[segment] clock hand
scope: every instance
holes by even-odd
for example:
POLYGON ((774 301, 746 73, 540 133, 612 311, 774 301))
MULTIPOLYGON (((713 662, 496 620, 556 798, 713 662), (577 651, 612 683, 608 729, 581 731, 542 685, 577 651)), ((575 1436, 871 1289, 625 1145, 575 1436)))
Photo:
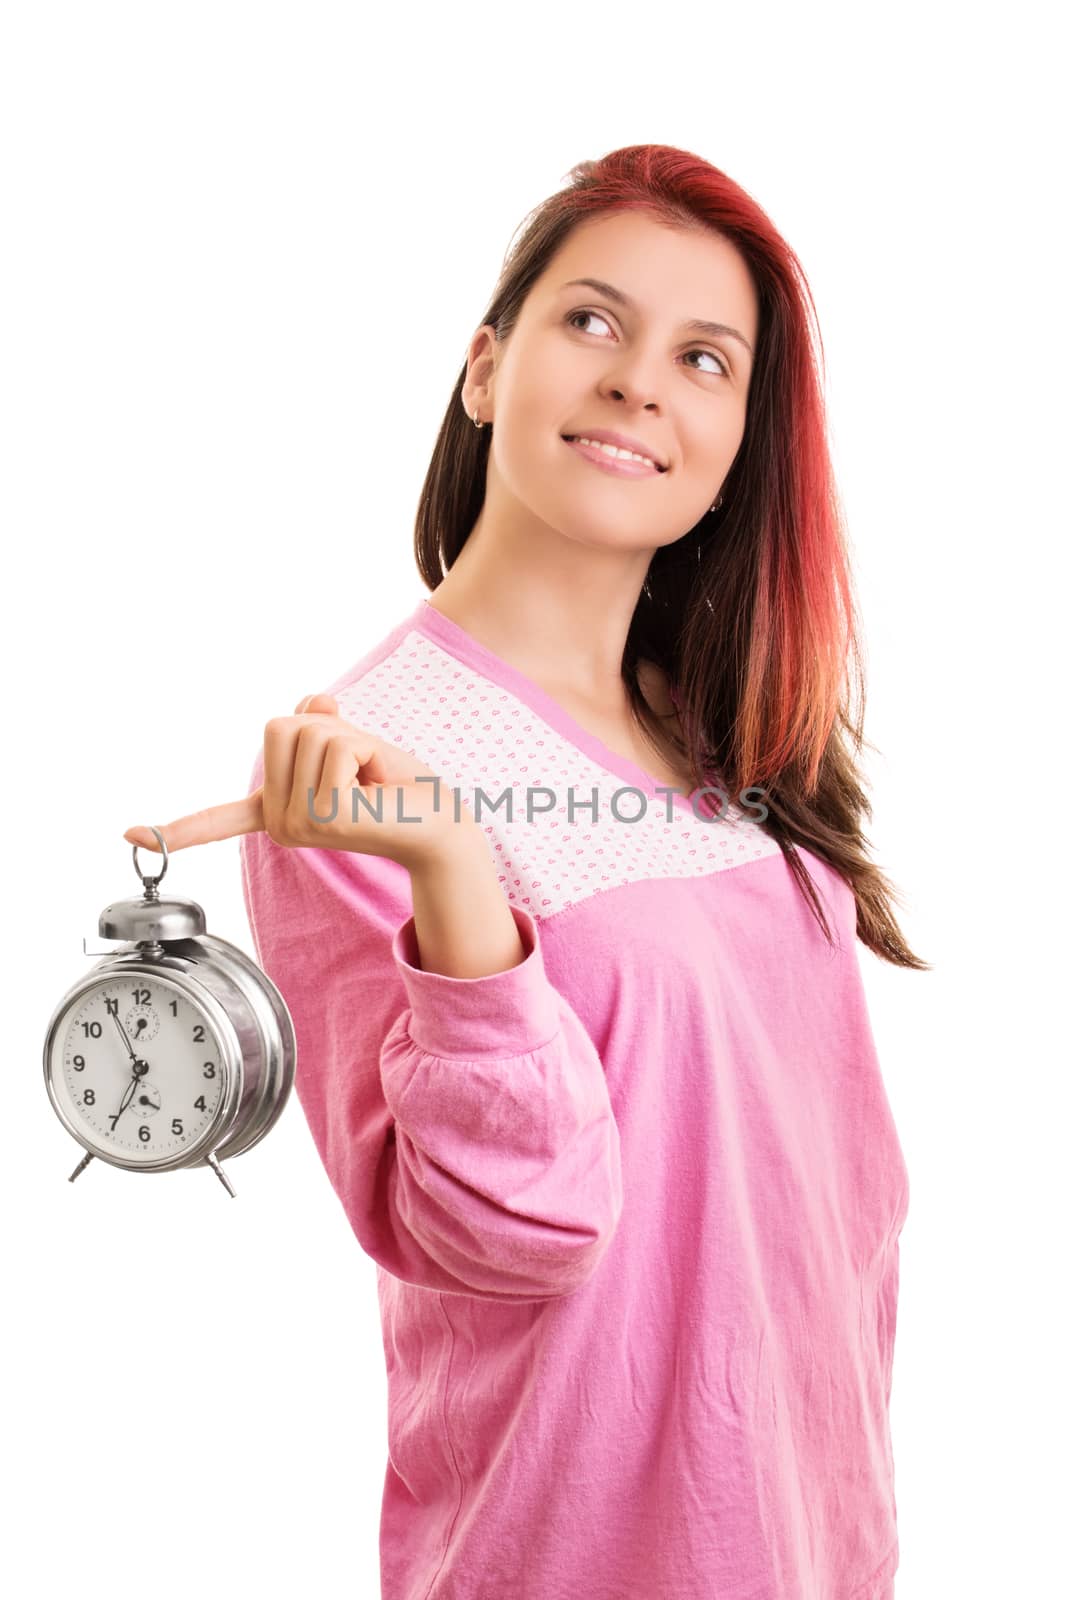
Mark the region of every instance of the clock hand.
POLYGON ((148 1072, 148 1063, 135 1057, 134 1062, 134 1073, 130 1083, 127 1087, 118 1111, 113 1119, 112 1132, 114 1132, 119 1119, 129 1104, 132 1097, 142 1076, 148 1072))
POLYGON ((131 1060, 136 1062, 137 1058, 124 1027, 118 1016, 117 1011, 110 1013, 117 1026, 131 1060))
POLYGON ((130 1057, 134 1064, 134 1074, 112 1123, 112 1133, 114 1133, 118 1121, 129 1103, 141 1077, 149 1072, 149 1063, 138 1058, 132 1047, 125 1029, 117 1013, 117 1009, 111 1013, 130 1057))

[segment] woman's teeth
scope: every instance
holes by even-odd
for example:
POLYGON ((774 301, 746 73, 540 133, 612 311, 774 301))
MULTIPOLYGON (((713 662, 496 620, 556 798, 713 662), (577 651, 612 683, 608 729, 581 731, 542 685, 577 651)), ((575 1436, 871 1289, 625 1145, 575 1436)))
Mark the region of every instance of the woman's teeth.
POLYGON ((650 465, 660 470, 655 462, 649 458, 626 449, 581 436, 573 436, 571 441, 597 448, 610 455, 626 460, 635 460, 650 465))

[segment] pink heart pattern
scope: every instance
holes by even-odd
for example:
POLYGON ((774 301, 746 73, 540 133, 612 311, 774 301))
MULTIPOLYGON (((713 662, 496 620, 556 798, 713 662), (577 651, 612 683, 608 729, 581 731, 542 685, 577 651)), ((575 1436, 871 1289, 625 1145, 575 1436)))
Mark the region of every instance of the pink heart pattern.
MULTIPOLYGON (((550 710, 543 717, 515 693, 456 657, 415 628, 411 630, 384 656, 336 692, 340 714, 417 756, 460 792, 473 814, 476 788, 491 802, 508 800, 493 812, 483 803, 479 821, 499 861, 498 879, 509 901, 552 915, 590 896, 637 881, 705 877, 776 853, 778 847, 750 813, 735 805, 723 820, 705 822, 681 795, 673 797, 673 816, 650 778, 638 783, 632 764, 619 757, 620 771, 613 770, 556 726, 550 710), (555 808, 526 812, 527 789, 551 789, 555 808), (568 815, 568 796, 573 795, 574 812, 568 815), (611 811, 614 794, 619 816, 611 811), (596 797, 596 819, 590 803, 596 797)), ((573 721, 560 712, 560 722, 573 729, 573 721)), ((534 805, 546 804, 546 795, 536 794, 534 805)))

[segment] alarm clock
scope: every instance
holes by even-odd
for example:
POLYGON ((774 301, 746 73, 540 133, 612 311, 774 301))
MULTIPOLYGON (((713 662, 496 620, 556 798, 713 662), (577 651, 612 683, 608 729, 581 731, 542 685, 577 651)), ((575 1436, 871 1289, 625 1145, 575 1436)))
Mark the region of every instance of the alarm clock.
POLYGON ((204 909, 195 901, 159 895, 159 884, 168 867, 168 851, 160 831, 152 827, 164 856, 158 875, 142 875, 133 845, 133 860, 144 895, 115 902, 100 912, 99 935, 127 946, 107 953, 61 998, 50 1019, 44 1047, 44 1074, 48 1095, 60 1121, 87 1152, 68 1180, 73 1182, 94 1157, 130 1172, 155 1173, 208 1166, 234 1198, 235 1192, 219 1159, 241 1155, 260 1141, 277 1122, 291 1093, 296 1069, 296 1031, 282 995, 261 968, 233 943, 207 933, 204 909))

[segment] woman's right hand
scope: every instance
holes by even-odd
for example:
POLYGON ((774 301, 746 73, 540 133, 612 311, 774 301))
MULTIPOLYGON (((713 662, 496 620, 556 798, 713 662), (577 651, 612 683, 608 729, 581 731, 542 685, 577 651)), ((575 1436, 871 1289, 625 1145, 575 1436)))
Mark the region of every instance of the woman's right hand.
MULTIPOLYGON (((464 803, 459 803, 457 823, 455 792, 426 765, 375 734, 341 719, 333 695, 306 696, 292 716, 272 719, 265 725, 263 747, 264 779, 262 786, 249 796, 183 816, 160 828, 169 851, 263 830, 278 844, 286 847, 336 849, 387 857, 412 870, 435 863, 455 844, 465 846, 477 824, 464 803), (336 817, 326 822, 334 808, 333 789, 336 793, 336 817), (352 798, 363 793, 367 804, 352 798)), ((158 840, 146 827, 132 827, 123 836, 133 844, 159 852, 158 840)))

